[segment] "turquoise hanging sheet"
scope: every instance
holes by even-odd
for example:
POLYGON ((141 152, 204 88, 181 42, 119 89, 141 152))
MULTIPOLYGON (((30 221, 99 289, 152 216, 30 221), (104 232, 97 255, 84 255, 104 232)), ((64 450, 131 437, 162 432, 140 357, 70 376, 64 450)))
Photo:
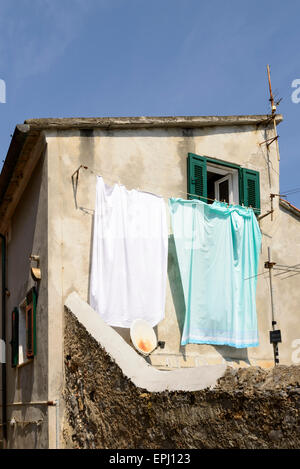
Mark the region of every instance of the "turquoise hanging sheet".
POLYGON ((178 198, 171 198, 169 202, 174 237, 186 308, 184 326, 182 335, 181 346, 189 343, 227 345, 238 348, 253 347, 258 346, 258 336, 256 306, 256 290, 257 274, 261 240, 261 234, 257 220, 252 209, 239 206, 229 206, 225 203, 215 201, 212 205, 196 200, 185 200, 178 198))

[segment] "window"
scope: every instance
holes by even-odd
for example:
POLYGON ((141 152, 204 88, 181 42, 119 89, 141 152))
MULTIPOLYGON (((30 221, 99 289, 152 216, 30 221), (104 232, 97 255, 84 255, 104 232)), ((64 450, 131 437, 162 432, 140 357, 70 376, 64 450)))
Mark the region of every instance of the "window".
POLYGON ((238 183, 239 185, 238 171, 237 169, 218 165, 213 163, 207 163, 206 167, 207 169, 207 202, 212 203, 214 199, 226 202, 232 204, 239 204, 239 192, 238 183))
POLYGON ((27 361, 26 354, 26 301, 25 299, 19 307, 19 351, 18 364, 22 364, 26 362, 27 361))
POLYGON ((232 176, 229 174, 223 178, 219 179, 214 183, 215 189, 215 198, 218 200, 224 201, 230 203, 234 203, 232 199, 233 199, 232 180, 232 176))
POLYGON ((33 287, 28 293, 20 305, 13 310, 12 315, 12 337, 11 341, 12 353, 12 360, 11 362, 13 367, 24 364, 25 363, 36 355, 36 308, 37 296, 36 289, 33 287))
POLYGON ((188 156, 188 193, 190 199, 195 198, 202 200, 208 203, 212 203, 215 199, 226 202, 230 204, 238 204, 247 206, 251 206, 256 214, 260 214, 260 199, 259 172, 241 167, 235 164, 232 164, 210 158, 189 153, 188 156))

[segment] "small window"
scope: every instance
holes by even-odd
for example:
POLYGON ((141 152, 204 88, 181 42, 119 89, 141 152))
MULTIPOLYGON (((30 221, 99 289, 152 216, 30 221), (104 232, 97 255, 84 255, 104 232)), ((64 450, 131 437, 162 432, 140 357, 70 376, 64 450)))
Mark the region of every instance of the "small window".
POLYGON ((239 174, 237 169, 218 165, 216 164, 207 164, 207 203, 213 203, 214 200, 224 201, 231 204, 239 204, 239 174))
POLYGON ((20 303, 19 307, 14 308, 12 315, 12 338, 11 342, 12 350, 12 366, 14 367, 24 364, 36 356, 36 304, 37 298, 36 289, 32 288, 27 294, 25 299, 20 303))
POLYGON ((19 307, 19 363, 17 364, 22 364, 26 362, 27 361, 26 354, 26 301, 25 299, 19 307))
POLYGON ((238 204, 247 206, 251 206, 256 214, 260 214, 260 198, 259 173, 236 165, 193 154, 188 154, 188 196, 190 199, 195 198, 202 200, 208 203, 213 203, 214 200, 224 201, 230 204, 238 204))

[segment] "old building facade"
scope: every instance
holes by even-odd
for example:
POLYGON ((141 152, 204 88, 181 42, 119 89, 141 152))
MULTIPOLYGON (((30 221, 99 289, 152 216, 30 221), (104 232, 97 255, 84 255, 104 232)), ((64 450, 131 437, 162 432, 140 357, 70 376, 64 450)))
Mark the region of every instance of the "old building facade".
MULTIPOLYGON (((60 443, 64 410, 64 306, 67 298, 73 291, 88 303, 96 174, 101 175, 109 186, 119 182, 129 189, 138 188, 163 196, 167 206, 168 197, 186 197, 196 189, 188 173, 192 160, 198 162, 209 177, 204 180, 206 197, 221 198, 220 182, 224 182, 234 204, 252 205, 256 210, 262 234, 262 242, 256 300, 259 329, 259 346, 251 349, 235 349, 231 347, 190 344, 184 347, 179 346, 184 315, 184 303, 180 289, 180 279, 169 217, 169 250, 167 292, 165 318, 156 328, 157 338, 165 342, 165 348, 156 350, 151 357, 151 365, 159 370, 227 365, 272 367, 274 363, 273 349, 269 339, 272 317, 269 279, 264 265, 268 258, 268 247, 272 250, 272 261, 284 265, 300 264, 300 212, 278 197, 280 190, 279 178, 280 160, 276 144, 267 146, 264 142, 273 136, 274 128, 269 116, 217 116, 212 117, 159 117, 79 119, 43 119, 29 120, 16 128, 0 178, 0 231, 2 235, 2 344, 5 349, 6 363, 2 365, 2 414, 9 423, 6 427, 7 447, 57 447, 60 443), (9 344, 18 335, 18 350, 9 344), (26 319, 31 321, 29 346, 26 319)), ((298 314, 300 296, 299 281, 296 274, 283 281, 281 275, 273 278, 276 327, 281 330, 282 338, 279 348, 280 363, 291 365, 300 333, 298 314)), ((130 344, 129 330, 119 329, 118 333, 130 344)), ((276 124, 281 123, 282 117, 277 115, 276 124)))

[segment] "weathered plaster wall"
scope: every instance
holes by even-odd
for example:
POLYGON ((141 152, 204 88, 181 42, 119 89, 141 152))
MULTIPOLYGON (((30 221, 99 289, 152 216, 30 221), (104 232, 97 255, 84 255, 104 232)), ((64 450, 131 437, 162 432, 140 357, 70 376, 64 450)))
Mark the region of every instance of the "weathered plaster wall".
MULTIPOLYGON (((119 181, 127 187, 148 190, 167 197, 172 196, 185 197, 187 184, 186 179, 186 161, 188 152, 209 156, 260 171, 262 214, 270 210, 270 193, 279 193, 279 164, 274 145, 269 146, 269 154, 261 142, 271 135, 262 126, 241 126, 183 129, 177 128, 165 129, 46 131, 49 160, 49 249, 50 262, 49 292, 51 297, 51 313, 56 322, 53 334, 53 358, 57 351, 62 355, 61 345, 56 342, 56 335, 62 334, 62 317, 56 313, 63 310, 63 301, 71 291, 75 290, 86 300, 89 295, 89 278, 96 176, 89 171, 81 169, 77 191, 72 187, 71 174, 81 165, 86 165, 103 176, 108 185, 119 181)), ((248 349, 236 349, 229 347, 191 344, 185 347, 180 346, 181 327, 184 315, 184 304, 181 290, 172 234, 170 229, 168 278, 165 319, 157 326, 158 339, 166 342, 165 350, 156 350, 152 357, 152 364, 162 367, 195 366, 208 364, 227 363, 238 366, 257 364, 267 367, 273 365, 273 349, 269 342, 269 331, 271 327, 271 315, 269 285, 265 275, 258 277, 257 302, 260 342, 260 347, 248 349)), ((274 261, 285 263, 300 263, 300 233, 298 220, 279 210, 278 199, 274 198, 275 211, 273 221, 268 216, 261 221, 263 241, 259 273, 264 271, 264 263, 267 259, 267 247, 271 245, 274 261)), ((299 289, 295 288, 297 277, 283 281, 276 279, 274 286, 279 325, 285 342, 279 347, 281 363, 290 364, 293 351, 292 343, 295 337, 300 334, 295 307, 299 301, 299 289)), ((52 379, 57 383, 63 366, 62 359, 58 363, 57 375, 52 379)), ((120 332, 128 341, 129 331, 121 328, 120 332)))
POLYGON ((64 397, 65 401, 65 410, 62 435, 62 445, 66 448, 170 449, 193 448, 299 448, 300 442, 300 367, 289 367, 281 366, 269 371, 257 367, 235 370, 230 367, 215 387, 194 392, 174 391, 155 392, 151 393, 134 385, 99 344, 77 320, 73 314, 66 309, 64 351, 65 375, 64 397))
MULTIPOLYGON (((277 322, 276 328, 281 329, 282 335, 282 344, 279 344, 279 350, 280 364, 300 363, 300 333, 299 310, 300 301, 299 276, 289 274, 281 275, 280 271, 273 271, 274 311, 275 319, 277 322)), ((261 221, 261 228, 263 236, 262 250, 259 273, 264 272, 263 263, 268 260, 267 246, 271 247, 272 260, 278 264, 287 265, 293 265, 300 264, 300 218, 294 216, 289 212, 277 205, 273 222, 269 216, 261 221)), ((266 315, 266 303, 271 303, 269 280, 268 272, 260 277, 257 286, 257 309, 261 319, 261 329, 266 331, 271 330, 271 310, 266 315)), ((263 347, 270 347, 268 335, 260 332, 260 341, 263 347)), ((259 349, 254 353, 259 354, 259 349)))
POLYGON ((8 448, 46 448, 48 437, 48 412, 47 407, 34 405, 14 406, 10 404, 17 402, 39 401, 48 399, 47 366, 48 343, 47 336, 48 327, 47 308, 48 299, 47 288, 47 164, 43 155, 33 172, 20 201, 12 218, 7 238, 7 286, 10 294, 7 298, 7 345, 6 349, 7 357, 7 401, 9 405, 7 409, 8 423, 13 419, 18 423, 14 425, 8 425, 8 448), (14 307, 18 306, 24 299, 28 290, 34 285, 30 272, 30 264, 29 257, 32 253, 40 256, 40 266, 42 273, 42 280, 38 288, 37 322, 36 326, 37 334, 37 354, 33 361, 21 367, 11 368, 11 348, 9 344, 11 339, 11 313, 14 307))

